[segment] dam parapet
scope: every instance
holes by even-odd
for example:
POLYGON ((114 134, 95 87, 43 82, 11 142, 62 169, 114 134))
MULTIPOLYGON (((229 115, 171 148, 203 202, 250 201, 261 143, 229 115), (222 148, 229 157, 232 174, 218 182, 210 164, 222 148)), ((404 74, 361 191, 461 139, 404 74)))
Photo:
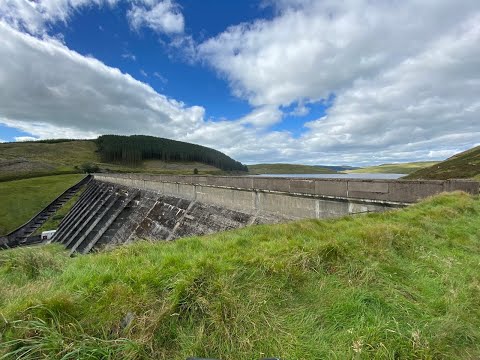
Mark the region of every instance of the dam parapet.
POLYGON ((97 180, 185 198, 237 209, 248 212, 257 211, 293 218, 321 218, 358 212, 379 211, 383 208, 401 207, 443 192, 462 191, 472 194, 479 194, 479 183, 475 181, 463 180, 410 181, 394 180, 329 179, 256 177, 236 176, 187 176, 132 174, 94 174, 97 180), (330 202, 343 205, 334 206, 330 202), (318 201, 328 202, 323 204, 318 201))

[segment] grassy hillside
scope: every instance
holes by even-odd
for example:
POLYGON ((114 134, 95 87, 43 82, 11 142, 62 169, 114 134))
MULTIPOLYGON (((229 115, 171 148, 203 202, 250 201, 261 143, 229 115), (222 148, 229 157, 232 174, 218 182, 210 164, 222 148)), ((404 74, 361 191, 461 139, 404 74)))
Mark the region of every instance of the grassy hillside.
POLYGON ((347 170, 343 172, 348 173, 382 173, 391 174, 389 173, 398 174, 409 174, 414 172, 420 169, 426 168, 434 165, 439 162, 412 162, 410 163, 386 164, 375 166, 366 167, 352 170, 347 170))
POLYGON ((122 136, 116 135, 104 135, 99 137, 96 141, 100 155, 104 162, 113 162, 126 165, 141 165, 144 160, 157 160, 182 162, 187 161, 195 161, 214 166, 225 171, 248 171, 244 165, 221 152, 211 148, 195 144, 158 137, 141 135, 122 136))
POLYGON ((67 141, 57 143, 31 142, 0 143, 0 181, 11 180, 44 175, 79 172, 75 167, 85 163, 95 163, 99 162, 99 158, 96 152, 96 144, 92 141, 67 141))
POLYGON ((480 181, 480 146, 476 147, 456 155, 442 162, 430 167, 415 172, 408 176, 407 179, 441 179, 464 178, 475 178, 480 181))
POLYGON ((118 163, 106 163, 101 161, 95 141, 91 140, 79 140, 50 143, 44 142, 34 142, 0 143, 0 182, 4 181, 58 174, 79 173, 78 167, 86 163, 96 164, 103 170, 118 172, 137 172, 181 174, 192 174, 195 167, 202 174, 222 174, 221 170, 214 166, 194 161, 175 161, 147 160, 143 161, 136 166, 131 166, 118 163))
POLYGON ((121 247, 109 252, 69 258, 61 248, 53 246, 17 249, 0 252, 0 351, 7 352, 6 359, 25 358, 73 359, 84 358, 125 359, 184 359, 190 356, 242 360, 278 356, 284 359, 479 359, 480 352, 480 200, 461 193, 437 196, 405 210, 325 221, 309 220, 280 225, 256 226, 210 236, 190 238, 171 242, 141 242, 121 247))
POLYGON ((329 174, 336 173, 336 171, 318 166, 313 166, 293 164, 257 164, 253 165, 247 165, 248 169, 251 174, 329 174))
POLYGON ((42 177, 12 181, 0 182, 0 236, 13 230, 27 221, 40 211, 58 196, 81 179, 84 176, 80 174, 73 174, 69 175, 61 175, 42 177))

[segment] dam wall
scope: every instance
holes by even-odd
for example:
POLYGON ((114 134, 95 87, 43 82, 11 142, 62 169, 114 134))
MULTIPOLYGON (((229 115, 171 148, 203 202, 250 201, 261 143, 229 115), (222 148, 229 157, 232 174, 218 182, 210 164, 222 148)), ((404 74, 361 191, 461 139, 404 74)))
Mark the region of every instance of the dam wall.
POLYGON ((279 217, 289 219, 314 218, 329 218, 353 214, 384 211, 393 208, 399 208, 436 194, 460 190, 473 194, 478 194, 479 182, 466 180, 424 181, 378 180, 342 179, 314 179, 235 176, 191 176, 131 174, 94 174, 95 180, 110 183, 206 203, 244 212, 244 213, 279 217))
MULTIPOLYGON (((235 176, 222 177, 131 174, 95 174, 77 185, 87 184, 85 190, 62 221, 51 241, 63 244, 72 254, 96 251, 141 239, 160 240, 171 240, 188 236, 209 234, 256 224, 283 222, 290 220, 309 218, 324 219, 401 208, 429 196, 448 191, 462 191, 472 194, 479 194, 479 182, 464 180, 437 181, 360 180, 356 179, 312 179, 235 176)), ((40 214, 42 219, 55 209, 48 207, 45 215, 40 214)), ((17 246, 28 245, 29 241, 17 241, 17 246)), ((58 200, 59 204, 65 200, 61 195, 58 200)))
POLYGON ((254 224, 270 223, 283 221, 283 218, 257 215, 197 201, 132 187, 94 180, 88 186, 80 198, 61 223, 51 241, 63 244, 72 253, 86 253, 100 250, 140 239, 161 240, 172 240, 182 237, 207 234, 234 229, 254 224))

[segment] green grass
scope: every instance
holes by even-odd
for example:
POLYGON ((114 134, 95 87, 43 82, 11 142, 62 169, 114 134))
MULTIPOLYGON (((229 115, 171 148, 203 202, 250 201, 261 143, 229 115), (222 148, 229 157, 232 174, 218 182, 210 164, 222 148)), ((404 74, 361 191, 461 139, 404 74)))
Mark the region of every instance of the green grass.
POLYGON ((11 181, 0 182, 0 234, 5 234, 13 230, 27 221, 40 211, 64 191, 79 181, 84 176, 79 174, 72 175, 58 175, 11 181))
POLYGON ((409 174, 421 169, 432 166, 438 163, 434 161, 432 162, 415 162, 407 163, 385 164, 374 166, 366 167, 358 169, 344 171, 344 173, 383 173, 390 174, 388 173, 399 174, 409 174))
POLYGON ((480 180, 480 146, 478 146, 458 154, 442 162, 430 167, 415 172, 406 177, 406 179, 438 179, 471 178, 478 180, 480 180))
POLYGON ((0 252, 0 341, 6 359, 40 359, 77 359, 92 358, 115 359, 184 359, 189 356, 243 360, 279 356, 284 359, 479 359, 480 352, 480 199, 461 193, 436 196, 404 210, 327 221, 309 220, 277 225, 262 225, 208 236, 183 239, 173 242, 139 242, 102 253, 71 258, 58 246, 23 248, 0 252))
POLYGON ((248 165, 249 172, 252 174, 332 174, 337 172, 330 169, 325 168, 318 166, 313 166, 293 164, 256 164, 254 165, 248 165))

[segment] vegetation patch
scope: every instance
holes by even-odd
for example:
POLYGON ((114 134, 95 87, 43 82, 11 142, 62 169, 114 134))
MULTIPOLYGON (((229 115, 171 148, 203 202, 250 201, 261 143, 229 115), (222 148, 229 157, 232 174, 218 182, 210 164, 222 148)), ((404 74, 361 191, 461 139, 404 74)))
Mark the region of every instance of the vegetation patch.
POLYGON ((4 251, 0 253, 0 347, 6 359, 26 358, 184 359, 190 356, 225 359, 253 359, 277 356, 286 359, 354 358, 359 359, 455 359, 475 359, 480 357, 480 199, 462 193, 439 195, 403 210, 323 221, 307 220, 285 224, 255 226, 205 237, 195 237, 169 242, 139 242, 106 252, 69 258, 61 248, 53 245, 4 251))
POLYGON ((120 163, 126 165, 134 166, 139 165, 145 160, 181 161, 196 161, 217 167, 217 168, 228 171, 248 171, 245 166, 217 150, 199 145, 157 137, 140 135, 125 136, 111 135, 102 135, 96 141, 101 157, 104 162, 120 163))
POLYGON ((81 180, 84 175, 76 174, 70 175, 60 175, 41 177, 12 181, 0 182, 0 234, 5 234, 25 223, 67 189, 81 180))
POLYGON ((78 167, 85 163, 94 163, 99 162, 99 158, 96 152, 97 145, 92 141, 84 140, 71 141, 63 140, 57 141, 47 141, 4 143, 0 143, 0 181, 6 181, 50 175, 80 173, 78 167))
POLYGON ((480 146, 476 147, 456 155, 442 162, 427 168, 417 171, 406 177, 406 179, 436 179, 440 180, 444 179, 467 178, 473 178, 479 181, 480 177, 480 146))

